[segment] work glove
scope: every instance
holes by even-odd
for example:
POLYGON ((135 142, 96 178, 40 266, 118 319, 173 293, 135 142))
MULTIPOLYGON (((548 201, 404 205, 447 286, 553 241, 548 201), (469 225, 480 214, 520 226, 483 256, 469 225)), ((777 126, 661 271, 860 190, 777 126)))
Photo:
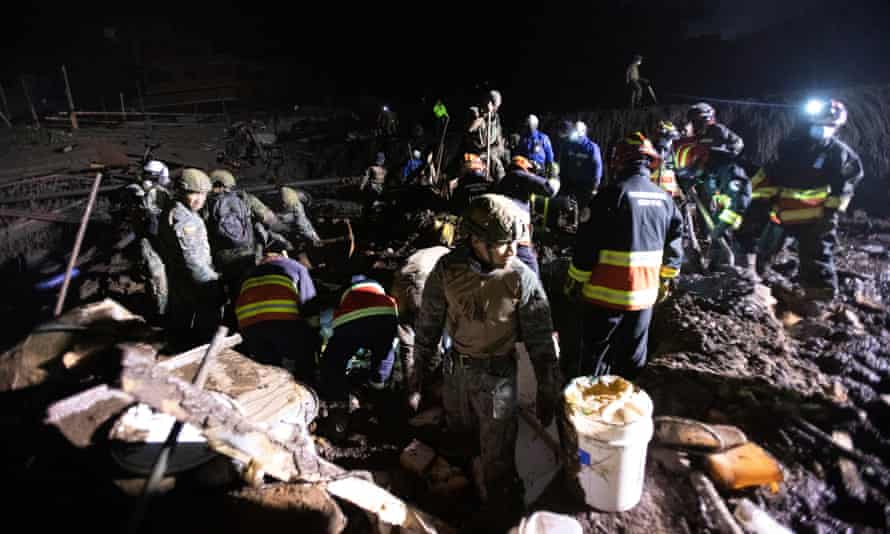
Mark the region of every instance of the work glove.
POLYGON ((583 287, 583 283, 576 280, 567 276, 565 284, 563 288, 563 293, 569 302, 576 302, 579 298, 583 287))
POLYGON ((658 293, 656 301, 656 304, 660 304, 664 302, 670 295, 672 291, 673 287, 673 279, 662 278, 660 282, 658 293))

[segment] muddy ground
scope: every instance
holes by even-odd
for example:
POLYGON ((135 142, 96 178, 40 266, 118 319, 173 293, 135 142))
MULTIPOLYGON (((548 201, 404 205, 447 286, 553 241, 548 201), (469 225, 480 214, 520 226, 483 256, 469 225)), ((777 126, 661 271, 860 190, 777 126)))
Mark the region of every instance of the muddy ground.
MULTIPOLYGON (((843 219, 841 230, 841 301, 823 317, 802 319, 795 285, 796 257, 793 247, 786 249, 761 284, 738 271, 684 275, 674 295, 657 310, 650 339, 651 361, 639 383, 654 399, 656 415, 674 415, 737 426, 780 461, 786 477, 776 494, 765 488, 722 493, 729 503, 745 495, 796 532, 882 532, 890 529, 890 446, 890 314, 890 223, 857 213, 843 219), (829 444, 834 431, 846 431, 852 439, 853 453, 829 444), (852 460, 858 477, 841 470, 843 459, 852 460)), ((12 521, 37 531, 60 527, 120 531, 125 527, 142 481, 118 467, 101 445, 79 450, 42 421, 47 403, 90 386, 91 377, 71 377, 59 385, 0 394, 0 419, 6 508, 12 521)), ((303 532, 370 531, 371 521, 351 505, 336 500, 344 515, 337 515, 331 500, 304 487, 277 485, 259 495, 231 480, 211 481, 198 469, 170 481, 174 488, 152 504, 145 531, 235 532, 271 526, 300 525, 303 532)), ((383 395, 359 395, 364 404, 353 416, 352 433, 346 445, 319 444, 325 456, 344 467, 371 471, 380 485, 459 528, 473 520, 480 506, 472 486, 446 496, 431 492, 425 483, 399 467, 399 452, 415 437, 436 446, 440 431, 410 427, 395 390, 383 395)), ((690 457, 691 467, 677 466, 650 448, 643 499, 637 507, 623 514, 597 513, 572 500, 558 478, 533 507, 575 515, 588 532, 718 532, 689 479, 690 470, 701 467, 702 457, 690 457)), ((84 250, 95 252, 72 287, 68 307, 110 296, 138 314, 146 309, 142 283, 133 270, 131 249, 114 250, 121 233, 112 222, 92 225, 84 250)), ((5 264, 5 292, 0 315, 4 322, 3 347, 9 347, 49 315, 56 291, 35 289, 34 284, 61 271, 66 256, 60 247, 5 264)), ((361 251, 376 259, 373 273, 386 283, 392 271, 412 250, 423 216, 398 211, 384 227, 399 230, 382 238, 379 226, 356 225, 361 251)), ((310 252, 322 290, 335 287, 342 246, 310 252)), ((324 200, 335 194, 330 189, 312 191, 315 202, 310 210, 324 238, 343 232, 324 200)), ((551 293, 565 267, 565 251, 555 247, 542 251, 544 280, 551 293)), ((215 151, 200 144, 221 142, 205 128, 189 132, 193 154, 205 153, 204 165, 214 167, 215 151)), ((351 165, 350 172, 360 172, 367 145, 327 150, 351 165)), ((266 184, 271 179, 265 169, 245 174, 245 183, 266 184)), ((68 224, 55 237, 58 243, 70 243, 74 233, 68 224)), ((559 298, 554 298, 555 316, 565 317, 559 298)), ((25 159, 26 166, 41 161, 36 152, 25 159)), ((186 147, 169 154, 185 158, 186 147)), ((50 246, 35 240, 34 249, 50 246)), ((469 467, 454 457, 455 466, 469 467)), ((315 150, 309 142, 301 150, 315 150)))

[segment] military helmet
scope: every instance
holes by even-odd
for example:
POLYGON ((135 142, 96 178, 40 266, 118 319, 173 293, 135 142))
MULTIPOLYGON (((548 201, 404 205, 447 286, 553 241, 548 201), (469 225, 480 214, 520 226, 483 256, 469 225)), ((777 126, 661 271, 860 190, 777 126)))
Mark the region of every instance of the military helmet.
POLYGON ((300 204, 303 200, 299 192, 291 187, 283 186, 285 187, 281 187, 280 191, 282 202, 286 208, 292 209, 300 204))
POLYGON ((514 241, 518 239, 522 233, 522 223, 517 214, 517 208, 512 200, 504 196, 495 194, 485 194, 472 199, 461 220, 461 228, 464 233, 478 238, 489 243, 501 243, 514 241))
POLYGON ((229 189, 234 187, 236 183, 236 179, 230 171, 223 169, 217 169, 212 171, 210 175, 210 179, 214 185, 218 183, 222 184, 223 188, 229 189))
POLYGON ((177 184, 178 188, 183 191, 187 192, 208 193, 212 188, 211 180, 203 171, 193 168, 187 168, 183 170, 177 184))

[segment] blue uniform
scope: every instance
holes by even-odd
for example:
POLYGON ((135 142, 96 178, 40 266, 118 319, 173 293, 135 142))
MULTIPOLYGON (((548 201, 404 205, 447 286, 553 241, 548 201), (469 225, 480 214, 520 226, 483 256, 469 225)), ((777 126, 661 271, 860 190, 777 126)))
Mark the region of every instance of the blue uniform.
POLYGON ((423 160, 418 158, 410 158, 403 166, 401 170, 401 175, 403 183, 407 182, 411 178, 413 178, 417 170, 422 168, 424 164, 423 160))
POLYGON ((561 161, 561 184, 560 195, 574 195, 578 201, 580 205, 586 205, 592 195, 593 190, 598 188, 601 180, 603 168, 600 147, 586 136, 569 142, 565 148, 564 161, 561 161))
POLYGON ((552 145, 549 136, 537 130, 527 135, 523 136, 520 140, 518 148, 518 154, 524 156, 540 165, 541 169, 545 169, 553 163, 554 159, 554 155, 552 145))

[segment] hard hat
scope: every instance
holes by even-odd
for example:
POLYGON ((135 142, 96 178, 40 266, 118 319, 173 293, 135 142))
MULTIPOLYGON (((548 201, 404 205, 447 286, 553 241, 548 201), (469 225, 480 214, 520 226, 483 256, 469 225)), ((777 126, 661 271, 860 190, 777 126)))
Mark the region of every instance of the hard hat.
POLYGON ((203 171, 193 168, 185 168, 177 183, 179 189, 186 192, 190 192, 207 193, 212 189, 211 180, 203 171))
POLYGON ((582 121, 578 121, 575 123, 574 130, 575 134, 579 137, 584 137, 587 133, 587 125, 582 121))
POLYGON ((169 181, 169 169, 163 162, 156 160, 150 160, 145 165, 143 169, 145 173, 160 181, 163 179, 165 181, 169 181))
POLYGON ((285 186, 280 189, 281 198, 284 206, 290 209, 292 209, 301 203, 300 195, 295 189, 285 186))
POLYGON ((218 169, 211 172, 210 177, 213 184, 220 183, 224 188, 229 189, 234 187, 236 183, 236 179, 230 171, 223 169, 218 169))
POLYGON ((525 157, 526 156, 517 155, 512 158, 511 163, 512 166, 529 172, 536 173, 540 172, 539 166, 536 162, 525 157))
POLYGON ((842 126, 846 123, 848 116, 846 107, 842 102, 832 99, 827 101, 823 100, 813 99, 807 102, 805 106, 805 114, 810 124, 838 128, 842 126))
POLYGON ((709 123, 714 122, 716 115, 715 109, 709 104, 702 101, 691 106, 690 107, 687 113, 687 120, 692 121, 702 120, 709 123))
POLYGON ((422 155, 422 154, 421 150, 417 149, 414 149, 412 152, 412 157, 415 159, 421 159, 422 155))
POLYGON ((133 183, 126 186, 125 190, 131 195, 135 197, 145 197, 145 191, 140 184, 133 183))
POLYGON ((644 162, 652 169, 657 168, 661 159, 658 153, 654 148, 650 140, 645 137, 641 132, 637 131, 624 138, 616 147, 613 163, 613 168, 619 172, 629 166, 638 164, 644 162))
POLYGON ((500 106, 502 102, 502 98, 501 93, 497 90, 490 90, 488 94, 488 99, 496 108, 500 106))
POLYGON ((485 173, 486 168, 485 164, 479 155, 471 153, 464 153, 463 171, 469 173, 475 173, 481 175, 485 173))
POLYGON ((375 165, 379 166, 383 166, 385 163, 385 154, 382 152, 378 152, 375 157, 375 165))
POLYGON ((463 215, 461 221, 461 227, 464 233, 478 238, 489 243, 501 243, 514 241, 518 239, 522 232, 521 222, 517 215, 517 208, 512 200, 504 196, 495 194, 485 194, 472 199, 469 206, 463 215))
POLYGON ((531 113, 527 118, 526 122, 529 129, 533 131, 537 130, 539 126, 539 120, 537 116, 531 113))

